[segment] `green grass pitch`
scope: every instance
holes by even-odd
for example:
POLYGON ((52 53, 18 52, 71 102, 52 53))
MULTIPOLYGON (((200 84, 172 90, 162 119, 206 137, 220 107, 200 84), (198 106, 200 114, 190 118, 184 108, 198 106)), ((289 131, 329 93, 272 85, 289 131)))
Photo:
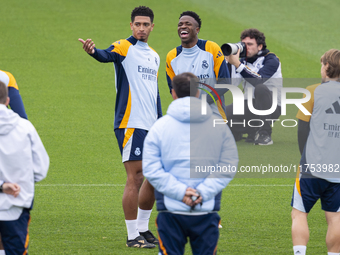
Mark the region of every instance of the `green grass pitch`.
MULTIPOLYGON (((30 228, 30 254, 157 254, 157 249, 146 251, 125 248, 126 232, 121 202, 126 176, 113 130, 114 107, 115 97, 113 65, 97 63, 84 52, 77 38, 92 38, 98 48, 106 48, 113 42, 131 35, 129 24, 131 10, 137 5, 146 5, 152 8, 155 14, 155 27, 147 43, 159 53, 162 63, 159 74, 159 86, 164 114, 172 99, 168 91, 165 75, 165 58, 168 51, 181 44, 177 34, 177 24, 180 13, 187 10, 196 11, 203 20, 199 38, 215 41, 220 45, 227 42, 238 42, 241 30, 255 26, 266 34, 268 48, 279 56, 282 63, 282 70, 284 78, 320 78, 320 56, 329 49, 339 47, 338 16, 340 2, 329 0, 280 1, 218 0, 161 1, 151 0, 140 1, 130 0, 105 1, 29 0, 3 1, 0 10, 1 48, 0 69, 10 71, 17 80, 28 116, 38 131, 50 156, 51 163, 47 179, 36 185, 35 201, 30 228)), ((226 189, 223 195, 221 215, 223 227, 220 231, 218 254, 292 254, 290 204, 294 178, 286 178, 236 178, 226 189)), ((238 141, 239 166, 268 164, 275 165, 298 164, 297 128, 286 128, 276 125, 273 132, 274 145, 266 147, 256 147, 238 141)), ((318 203, 309 216, 310 226, 310 240, 307 254, 325 254, 326 221, 318 203)), ((297 108, 290 105, 285 118, 294 119, 297 108)), ((157 214, 154 209, 150 225, 151 231, 156 231, 154 221, 157 214)), ((191 254, 188 246, 185 254, 191 254)), ((308 85, 301 83, 301 87, 308 85)))

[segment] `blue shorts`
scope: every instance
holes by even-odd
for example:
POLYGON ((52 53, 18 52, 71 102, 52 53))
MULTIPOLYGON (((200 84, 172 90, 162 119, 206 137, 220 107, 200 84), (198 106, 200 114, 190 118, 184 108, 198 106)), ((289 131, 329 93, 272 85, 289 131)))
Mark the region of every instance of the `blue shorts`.
POLYGON ((166 212, 160 212, 157 217, 156 222, 159 240, 159 254, 166 254, 170 255, 175 254, 177 255, 184 254, 185 245, 187 242, 187 237, 189 237, 193 255, 203 255, 216 254, 218 240, 219 238, 219 231, 218 227, 220 220, 218 213, 210 213, 202 215, 183 215, 166 212))
POLYGON ((147 130, 130 128, 126 128, 128 129, 115 129, 115 133, 121 153, 122 157, 122 162, 142 160, 143 145, 144 141, 145 138, 148 132, 147 130))
POLYGON ((18 220, 10 221, 0 221, 0 232, 2 241, 6 255, 28 254, 27 252, 29 241, 28 228, 30 221, 30 214, 29 209, 24 209, 18 220))
POLYGON ((291 206, 296 209, 303 212, 309 213, 312 208, 319 198, 321 200, 322 210, 329 212, 340 212, 340 183, 332 183, 327 181, 323 179, 317 178, 309 174, 300 174, 300 177, 296 179, 292 199, 291 206))

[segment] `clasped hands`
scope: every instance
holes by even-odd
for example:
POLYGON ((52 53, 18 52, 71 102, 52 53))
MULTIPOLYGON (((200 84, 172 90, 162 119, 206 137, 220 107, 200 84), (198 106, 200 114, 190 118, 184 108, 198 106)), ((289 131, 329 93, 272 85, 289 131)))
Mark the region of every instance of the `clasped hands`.
POLYGON ((186 190, 185 194, 182 200, 185 204, 193 208, 198 204, 202 204, 202 198, 199 193, 195 189, 188 187, 186 190), (193 197, 196 197, 196 200, 195 198, 193 202, 193 197))

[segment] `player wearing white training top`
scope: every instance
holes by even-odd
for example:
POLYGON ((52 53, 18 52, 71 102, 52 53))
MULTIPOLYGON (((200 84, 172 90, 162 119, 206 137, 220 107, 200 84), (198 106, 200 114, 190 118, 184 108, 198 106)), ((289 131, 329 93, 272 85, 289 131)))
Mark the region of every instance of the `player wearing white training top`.
POLYGON ((128 234, 128 239, 126 245, 129 247, 150 248, 154 248, 158 241, 148 229, 148 225, 149 219, 154 202, 154 188, 145 180, 143 184, 142 161, 142 155, 144 139, 148 131, 156 120, 162 115, 157 80, 160 60, 158 54, 148 46, 147 41, 150 33, 154 28, 153 19, 154 15, 151 9, 145 6, 135 7, 131 14, 131 21, 130 26, 133 34, 128 38, 114 42, 108 49, 104 50, 95 49, 95 45, 91 39, 84 40, 79 39, 83 44, 84 50, 94 58, 101 62, 113 62, 115 69, 116 98, 114 127, 117 140, 122 154, 122 158, 127 174, 127 180, 123 196, 123 207, 128 234), (137 207, 138 209, 138 221, 137 218, 137 207))
POLYGON ((9 105, 13 111, 19 115, 21 117, 27 119, 27 115, 25 111, 24 105, 22 100, 16 80, 13 75, 9 72, 1 70, 0 71, 0 81, 4 83, 8 88, 8 96, 10 99, 9 105))
MULTIPOLYGON (((230 77, 227 65, 224 60, 224 57, 220 48, 216 43, 208 40, 202 40, 197 37, 201 27, 201 19, 195 12, 189 11, 185 11, 180 16, 178 24, 178 34, 181 40, 181 45, 168 52, 166 60, 166 72, 168 84, 171 93, 172 87, 171 82, 174 76, 184 72, 190 72, 196 75, 201 83, 205 83, 213 88, 214 88, 217 81, 230 77)), ((228 90, 215 90, 220 94, 221 102, 217 102, 217 105, 212 104, 210 105, 214 112, 225 118, 225 109, 223 93, 224 93, 228 90)), ((200 87, 210 92, 211 89, 200 83, 200 87)), ((223 81, 227 84, 227 80, 223 81)))

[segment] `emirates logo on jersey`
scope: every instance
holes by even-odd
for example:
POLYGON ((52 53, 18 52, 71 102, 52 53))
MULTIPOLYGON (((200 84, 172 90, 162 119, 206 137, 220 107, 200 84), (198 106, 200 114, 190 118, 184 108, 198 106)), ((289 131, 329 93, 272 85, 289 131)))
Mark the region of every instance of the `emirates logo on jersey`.
POLYGON ((203 60, 202 64, 202 68, 205 69, 207 69, 209 66, 208 62, 205 60, 203 60))

